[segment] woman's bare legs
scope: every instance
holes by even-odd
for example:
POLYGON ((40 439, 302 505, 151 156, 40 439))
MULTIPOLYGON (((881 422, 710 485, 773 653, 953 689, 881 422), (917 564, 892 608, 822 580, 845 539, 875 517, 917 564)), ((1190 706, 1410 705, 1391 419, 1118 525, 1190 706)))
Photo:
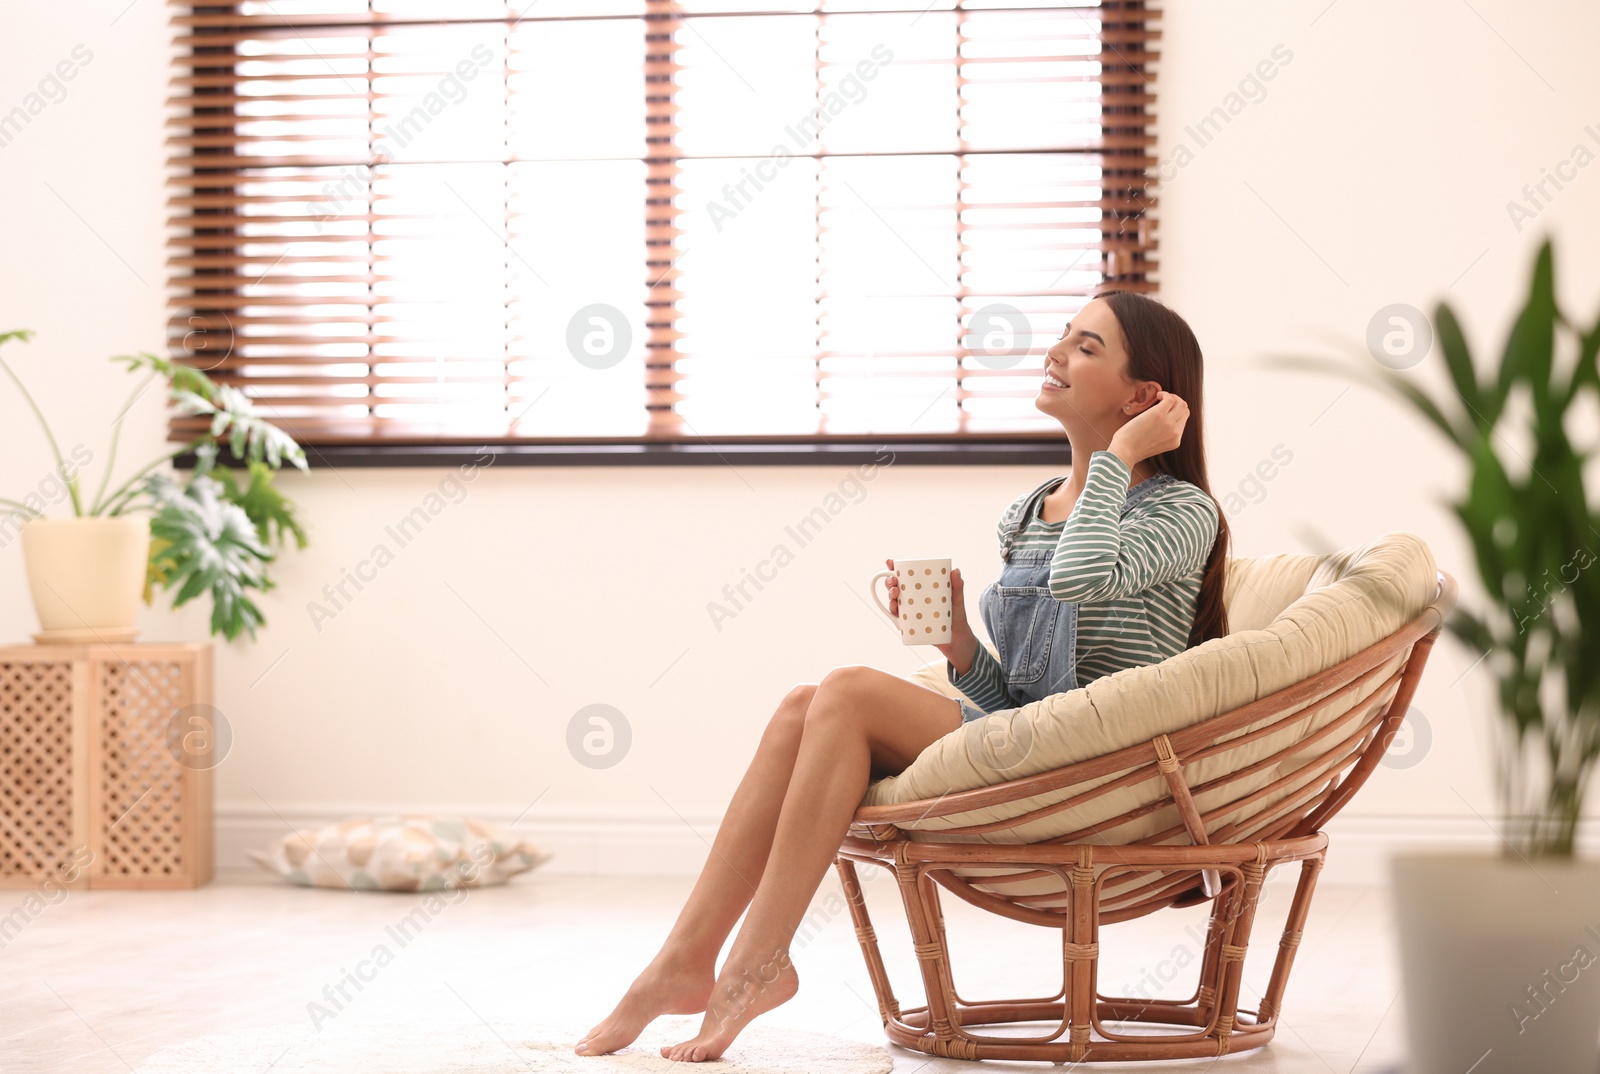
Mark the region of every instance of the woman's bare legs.
MULTIPOLYGON (((773 838, 818 684, 797 686, 777 708, 728 810, 698 881, 661 951, 635 982, 617 1008, 574 1048, 578 1054, 600 1054, 627 1046, 657 1014, 704 1011, 714 980, 716 955, 756 891, 773 845, 773 838)), ((923 747, 960 725, 960 708, 948 697, 881 672, 874 672, 932 700, 928 713, 903 725, 907 739, 883 758, 884 771, 899 772, 923 747)), ((845 672, 872 672, 864 668, 847 668, 831 673, 823 682, 842 683, 845 672)))
POLYGON ((820 684, 805 717, 805 727, 770 846, 771 865, 763 871, 746 918, 716 980, 698 1036, 660 1050, 662 1055, 673 1060, 700 1061, 719 1058, 743 1027, 760 1014, 788 1000, 798 989, 798 976, 789 959, 789 944, 821 879, 833 859, 876 768, 899 773, 925 748, 960 725, 959 709, 948 696, 875 669, 853 666, 830 672, 820 684))
POLYGON ((773 833, 799 749, 805 714, 819 686, 805 683, 789 691, 772 716, 744 776, 731 801, 698 880, 659 953, 634 982, 612 1013, 590 1031, 574 1050, 579 1054, 600 1054, 622 1048, 635 1039, 647 1023, 663 1013, 696 1013, 704 1010, 715 978, 717 954, 756 890, 772 844, 773 833))

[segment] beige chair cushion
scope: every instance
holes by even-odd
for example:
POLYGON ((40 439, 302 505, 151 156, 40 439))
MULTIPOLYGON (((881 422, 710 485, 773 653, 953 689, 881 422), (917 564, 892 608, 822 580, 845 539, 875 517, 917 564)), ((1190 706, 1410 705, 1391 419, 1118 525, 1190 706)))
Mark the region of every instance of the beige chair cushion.
MULTIPOLYGON (((1415 618, 1439 593, 1439 579, 1429 547, 1413 533, 1390 532, 1367 543, 1324 555, 1285 555, 1229 559, 1225 593, 1231 632, 1162 661, 1104 676, 1081 688, 969 722, 928 746, 903 772, 872 782, 861 804, 869 806, 909 802, 1009 781, 1105 755, 1240 707, 1311 677, 1374 644, 1415 618)), ((1121 845, 1143 840, 1182 822, 1173 804, 1112 828, 1099 826, 1131 809, 1169 796, 1165 781, 1156 776, 1071 809, 983 835, 942 834, 943 828, 1011 819, 1114 778, 1107 778, 1003 805, 900 824, 911 838, 956 842, 1033 843, 1092 827, 1101 829, 1079 841, 1121 845)), ((1300 732, 1287 729, 1183 767, 1189 787, 1244 767, 1290 745, 1293 735, 1318 729, 1351 708, 1349 701, 1326 704, 1300 732)), ((1247 795, 1298 769, 1298 756, 1291 757, 1194 800, 1202 812, 1247 795)), ((947 679, 943 659, 919 669, 911 680, 954 698, 962 695, 947 679)), ((1246 816, 1269 808, 1318 780, 1310 773, 1244 809, 1246 816)), ((1008 871, 989 867, 955 869, 957 875, 973 877, 1008 871)), ((1186 845, 1192 841, 1181 832, 1159 842, 1186 845)), ((1037 890, 1061 890, 1053 879, 1040 881, 1037 890)), ((1404 651, 1385 670, 1391 674, 1404 665, 1404 651)), ((1010 884, 1005 892, 1024 895, 1028 886, 1010 884)), ((1228 820, 1218 818, 1207 825, 1208 836, 1228 820)), ((1270 716, 1238 733, 1271 723, 1270 716)))

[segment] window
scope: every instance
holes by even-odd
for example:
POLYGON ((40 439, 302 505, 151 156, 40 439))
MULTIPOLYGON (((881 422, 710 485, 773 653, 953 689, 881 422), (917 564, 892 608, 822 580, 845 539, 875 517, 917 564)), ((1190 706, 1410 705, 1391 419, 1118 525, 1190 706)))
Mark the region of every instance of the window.
MULTIPOLYGON (((181 6, 175 22, 169 342, 175 357, 241 389, 301 443, 391 460, 486 444, 632 462, 639 448, 785 449, 791 461, 845 444, 905 444, 949 452, 974 445, 1061 448, 1061 427, 1034 408, 1044 348, 1099 285, 1154 291, 1151 199, 1156 26, 1142 0, 1039 4, 850 0, 787 6, 735 0, 276 0, 181 6)), ((205 419, 173 416, 171 437, 193 433, 205 419)))

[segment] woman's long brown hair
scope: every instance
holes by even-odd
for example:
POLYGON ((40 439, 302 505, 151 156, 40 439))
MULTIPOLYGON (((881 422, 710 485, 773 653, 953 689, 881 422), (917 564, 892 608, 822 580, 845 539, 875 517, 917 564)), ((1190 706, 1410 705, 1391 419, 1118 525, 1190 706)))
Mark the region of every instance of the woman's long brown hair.
POLYGON ((1202 350, 1192 330, 1182 317, 1148 295, 1112 289, 1102 291, 1093 296, 1106 302, 1122 327, 1128 351, 1128 376, 1137 381, 1153 381, 1188 403, 1189 415, 1178 447, 1147 460, 1154 469, 1191 483, 1211 496, 1218 509, 1218 532, 1204 571, 1188 647, 1229 634, 1225 597, 1225 575, 1230 536, 1227 519, 1209 486, 1204 445, 1203 368, 1202 350))

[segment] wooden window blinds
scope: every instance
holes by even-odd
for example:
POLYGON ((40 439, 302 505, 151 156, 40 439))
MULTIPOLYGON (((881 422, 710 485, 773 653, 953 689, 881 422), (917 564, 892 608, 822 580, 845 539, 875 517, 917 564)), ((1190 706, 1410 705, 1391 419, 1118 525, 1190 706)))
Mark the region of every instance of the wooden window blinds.
MULTIPOLYGON (((627 443, 875 436, 889 441, 1060 440, 1060 425, 1034 408, 1045 348, 1092 292, 1106 284, 1153 292, 1155 10, 1141 0, 1040 4, 851 0, 786 6, 724 0, 434 0, 274 0, 270 3, 177 4, 170 120, 169 343, 175 358, 241 390, 302 443, 627 443)), ((193 436, 205 417, 172 417, 170 438, 193 436)))

